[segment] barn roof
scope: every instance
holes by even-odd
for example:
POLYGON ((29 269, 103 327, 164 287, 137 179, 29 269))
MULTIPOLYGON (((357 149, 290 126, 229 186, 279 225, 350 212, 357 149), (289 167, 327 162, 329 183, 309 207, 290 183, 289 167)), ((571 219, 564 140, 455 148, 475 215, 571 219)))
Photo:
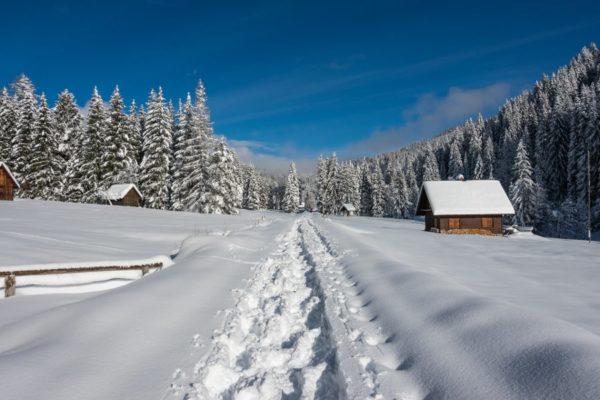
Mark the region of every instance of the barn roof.
POLYGON ((493 180, 474 180, 470 181, 427 181, 423 183, 419 197, 417 215, 424 215, 427 207, 427 202, 434 215, 487 215, 514 214, 514 209, 499 181, 493 180))
POLYGON ((343 209, 344 207, 347 211, 352 212, 356 211, 356 209, 354 205, 349 203, 343 203, 342 206, 343 209))
POLYGON ((135 184, 116 184, 111 186, 108 190, 106 190, 104 194, 107 199, 113 201, 117 201, 123 199, 128 192, 133 188, 141 198, 143 198, 142 194, 138 189, 135 184))
POLYGON ((17 188, 20 188, 20 186, 18 182, 12 173, 9 168, 4 162, 0 161, 0 168, 4 169, 8 174, 15 184, 17 188))

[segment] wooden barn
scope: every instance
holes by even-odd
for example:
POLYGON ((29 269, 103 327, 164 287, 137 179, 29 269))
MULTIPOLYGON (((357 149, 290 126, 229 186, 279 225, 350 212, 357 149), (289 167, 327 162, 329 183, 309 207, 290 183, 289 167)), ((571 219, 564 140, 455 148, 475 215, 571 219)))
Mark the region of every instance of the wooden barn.
POLYGON ((20 187, 17 181, 6 164, 0 161, 0 200, 7 200, 11 201, 14 200, 14 192, 20 187))
POLYGON ((417 215, 425 216, 425 230, 430 231, 452 233, 502 234, 502 215, 514 215, 514 209, 504 190, 499 182, 495 180, 480 180, 466 181, 459 180, 455 181, 428 181, 423 183, 418 200, 417 215))
POLYGON ((103 197, 112 205, 127 206, 137 207, 141 206, 143 198, 142 194, 134 184, 115 184, 110 187, 107 191, 102 193, 103 197))
POLYGON ((347 203, 343 203, 341 209, 340 214, 346 216, 354 216, 356 213, 356 209, 353 204, 347 203))

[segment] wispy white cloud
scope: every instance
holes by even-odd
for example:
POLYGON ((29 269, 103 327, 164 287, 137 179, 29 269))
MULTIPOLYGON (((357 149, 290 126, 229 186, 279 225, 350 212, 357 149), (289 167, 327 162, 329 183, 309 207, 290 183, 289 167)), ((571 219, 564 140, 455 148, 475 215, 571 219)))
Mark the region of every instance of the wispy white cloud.
POLYGON ((375 131, 367 138, 343 147, 340 151, 340 155, 344 157, 354 157, 373 154, 398 149, 412 142, 425 139, 433 136, 480 113, 484 114, 499 107, 509 95, 511 86, 507 83, 497 83, 485 87, 473 89, 465 89, 457 87, 450 88, 447 94, 443 96, 439 96, 429 93, 422 95, 414 105, 403 111, 404 123, 399 126, 375 131))
POLYGON ((256 141, 246 140, 227 140, 236 153, 239 159, 245 163, 252 164, 258 169, 275 175, 288 173, 290 161, 295 161, 297 169, 300 174, 309 174, 313 173, 316 165, 316 159, 310 156, 297 154, 293 158, 282 153, 288 153, 283 148, 256 141))

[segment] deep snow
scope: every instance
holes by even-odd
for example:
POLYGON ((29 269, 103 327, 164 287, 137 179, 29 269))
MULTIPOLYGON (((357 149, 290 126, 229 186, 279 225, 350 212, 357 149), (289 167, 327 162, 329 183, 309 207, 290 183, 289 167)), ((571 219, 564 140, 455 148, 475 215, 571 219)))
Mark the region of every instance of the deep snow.
POLYGON ((200 351, 222 321, 219 311, 233 305, 231 291, 244 285, 244 280, 250 277, 250 267, 259 263, 275 249, 274 238, 289 229, 294 220, 288 216, 271 213, 244 213, 236 217, 202 215, 117 207, 77 205, 35 201, 16 201, 0 203, 0 219, 5 223, 0 226, 0 252, 10 264, 68 261, 91 261, 134 258, 170 252, 180 247, 174 266, 113 290, 92 293, 19 296, 0 300, 0 375, 2 379, 1 399, 139 399, 160 398, 169 391, 173 370, 186 368, 192 349, 200 351), (56 239, 54 250, 47 238, 56 239), (17 239, 12 232, 27 234, 17 239))
POLYGON ((0 204, 0 253, 9 265, 138 259, 178 252, 173 266, 116 289, 92 293, 37 295, 0 299, 0 374, 3 378, 2 398, 87 399, 125 398, 206 399, 310 398, 485 399, 599 399, 600 395, 600 244, 530 236, 510 238, 431 234, 422 230, 422 222, 363 218, 325 218, 317 214, 291 215, 263 212, 245 212, 238 216, 213 216, 124 208, 27 201, 0 204))

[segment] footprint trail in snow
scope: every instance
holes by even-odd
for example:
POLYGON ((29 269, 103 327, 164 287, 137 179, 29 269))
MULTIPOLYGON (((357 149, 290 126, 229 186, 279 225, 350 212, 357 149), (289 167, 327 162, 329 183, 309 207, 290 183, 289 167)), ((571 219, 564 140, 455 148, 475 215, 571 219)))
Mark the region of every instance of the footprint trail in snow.
POLYGON ((306 262, 303 253, 300 226, 303 222, 297 221, 291 231, 282 238, 280 248, 262 264, 256 268, 246 288, 236 293, 236 306, 228 311, 223 330, 215 334, 210 353, 196 365, 191 385, 187 391, 180 390, 177 397, 187 399, 222 399, 341 398, 335 350, 329 330, 329 324, 325 316, 323 296, 314 267, 306 262))
POLYGON ((377 324, 377 316, 369 308, 369 302, 359 285, 348 276, 331 245, 309 218, 301 217, 295 223, 291 231, 281 238, 279 248, 266 261, 255 268, 246 288, 235 292, 236 302, 233 308, 226 311, 224 328, 213 336, 210 352, 197 363, 189 384, 183 382, 183 374, 177 371, 172 387, 172 399, 369 399, 388 398, 392 399, 419 400, 424 398, 410 375, 400 367, 402 360, 393 347, 393 335, 386 334, 377 324))

